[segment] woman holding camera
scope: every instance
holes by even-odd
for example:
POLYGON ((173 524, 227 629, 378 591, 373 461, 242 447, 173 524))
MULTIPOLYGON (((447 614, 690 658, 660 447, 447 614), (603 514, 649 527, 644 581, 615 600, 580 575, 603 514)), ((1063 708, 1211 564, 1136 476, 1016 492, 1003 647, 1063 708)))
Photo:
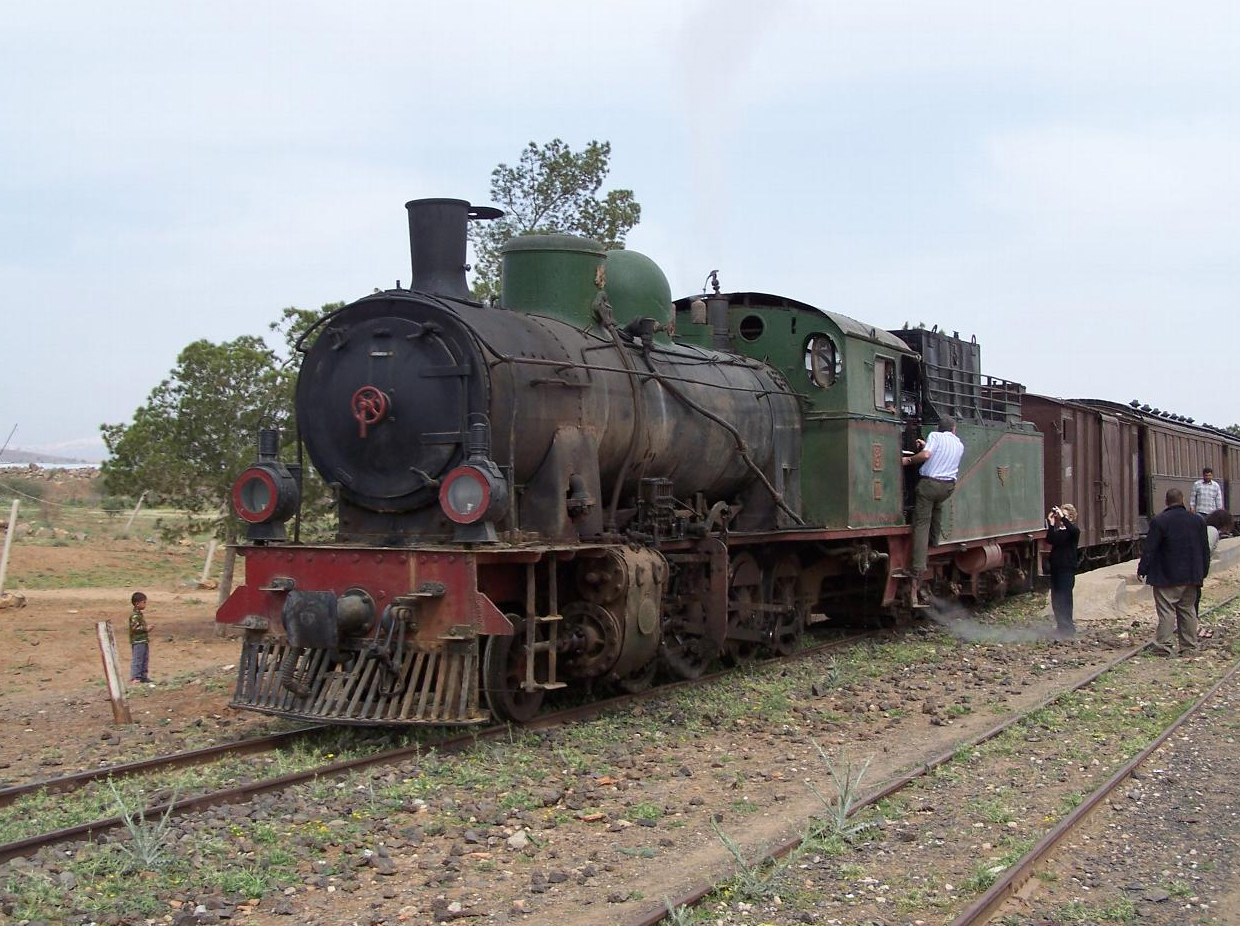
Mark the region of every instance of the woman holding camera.
POLYGON ((1067 503, 1051 509, 1047 517, 1047 541, 1050 546, 1049 568, 1051 583, 1051 602, 1056 621, 1055 639, 1071 639, 1075 637, 1076 631, 1073 619, 1073 592, 1077 567, 1079 530, 1076 524, 1077 510, 1073 505, 1067 503))

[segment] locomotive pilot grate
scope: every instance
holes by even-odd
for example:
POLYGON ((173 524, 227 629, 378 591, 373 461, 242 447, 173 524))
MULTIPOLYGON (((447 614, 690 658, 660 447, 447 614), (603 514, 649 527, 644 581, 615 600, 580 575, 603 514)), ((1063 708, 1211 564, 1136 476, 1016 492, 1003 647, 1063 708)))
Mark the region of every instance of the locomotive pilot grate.
POLYGON ((380 661, 355 652, 344 654, 342 663, 327 649, 312 647, 293 648, 283 641, 246 641, 238 669, 238 680, 232 706, 320 722, 371 724, 479 724, 490 720, 487 710, 479 708, 478 652, 476 639, 463 645, 455 642, 451 649, 418 650, 411 646, 404 647, 394 675, 380 661), (286 661, 292 660, 292 685, 283 684, 288 675, 286 661))

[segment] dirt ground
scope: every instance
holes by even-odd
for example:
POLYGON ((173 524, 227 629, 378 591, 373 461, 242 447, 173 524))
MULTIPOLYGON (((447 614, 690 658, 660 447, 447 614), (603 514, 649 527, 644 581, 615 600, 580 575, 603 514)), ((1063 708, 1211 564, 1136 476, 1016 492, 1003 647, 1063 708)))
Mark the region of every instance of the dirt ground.
MULTIPOLYGON (((952 745, 995 721, 983 711, 955 717, 950 706, 1000 694, 1009 709, 1020 709, 1094 669, 1121 647, 1147 639, 1154 626, 1149 591, 1129 582, 1133 563, 1081 575, 1077 589, 1077 621, 1085 639, 1075 648, 1036 642, 1036 631, 1007 641, 1032 645, 1000 647, 929 677, 884 681, 880 691, 842 691, 831 697, 831 713, 849 717, 842 726, 808 718, 804 731, 726 728, 686 749, 665 750, 656 742, 635 742, 630 754, 614 761, 624 771, 616 782, 587 779, 545 783, 562 791, 563 806, 571 810, 573 797, 603 814, 599 826, 581 822, 544 829, 537 814, 485 821, 431 837, 412 851, 387 834, 399 879, 312 877, 274 904, 266 899, 253 911, 237 910, 236 923, 427 922, 468 915, 497 921, 608 923, 632 912, 629 887, 641 883, 647 900, 676 893, 701 878, 717 878, 729 865, 710 822, 718 816, 729 826, 743 825, 746 847, 770 844, 798 830, 818 806, 798 780, 814 761, 809 736, 829 745, 861 744, 876 757, 870 776, 875 781, 952 745), (725 752, 739 756, 753 787, 742 797, 760 809, 739 819, 732 811, 740 797, 710 757, 725 752), (522 830, 546 847, 534 861, 549 883, 504 859, 506 840, 522 830), (659 806, 683 828, 649 830, 629 819, 634 801, 659 806), (468 862, 472 850, 497 857, 450 877, 453 860, 468 862), (887 720, 889 702, 912 705, 905 717, 887 720), (659 837, 656 858, 647 855, 652 836, 659 837), (476 829, 486 845, 470 843, 476 829)), ((166 578, 141 584, 149 598, 148 619, 153 628, 151 674, 159 684, 132 692, 133 726, 115 727, 104 689, 94 623, 111 619, 124 661, 129 654, 124 632, 131 587, 26 589, 26 607, 0 611, 0 669, 7 681, 0 696, 0 781, 13 783, 269 730, 273 721, 227 708, 238 641, 216 636, 213 619, 215 592, 194 589, 192 579, 201 566, 200 550, 146 544, 140 547, 16 545, 13 575, 71 576, 114 567, 116 557, 164 556, 166 578)), ((1205 601, 1219 600, 1240 585, 1240 567, 1219 564, 1206 584, 1205 601)), ((446 794, 445 808, 473 801, 483 808, 498 804, 497 794, 446 794)), ((1223 554, 1235 563, 1240 539, 1224 541, 1223 554)))
MULTIPOLYGON (((1127 646, 1147 640, 1154 626, 1149 591, 1126 583, 1135 566, 1126 564, 1079 577, 1077 619, 1083 638, 1070 646, 1039 641, 1035 619, 1029 628, 968 628, 982 643, 934 670, 877 680, 868 690, 848 689, 807 700, 803 723, 777 729, 738 721, 679 748, 638 738, 624 756, 597 757, 621 769, 606 776, 546 778, 542 783, 564 790, 556 807, 586 807, 593 812, 556 826, 547 814, 507 815, 492 812, 503 796, 483 788, 447 793, 415 815, 396 814, 374 838, 392 841, 390 879, 367 871, 307 881, 276 902, 246 910, 243 921, 277 926, 290 916, 301 923, 431 923, 463 918, 492 922, 607 924, 623 921, 703 880, 718 880, 734 869, 714 824, 731 834, 746 855, 796 836, 823 805, 805 789, 806 776, 822 772, 811 741, 873 757, 866 780, 880 782, 964 741, 995 723, 1000 712, 1021 711, 1091 673, 1127 646), (406 845, 401 835, 426 818, 468 818, 432 839, 420 832, 414 845, 406 845), (534 857, 523 857, 505 842, 524 829, 540 848, 534 857), (637 824, 634 808, 652 806, 663 809, 654 829, 637 824), (968 714, 952 710, 964 703, 975 706, 968 714), (824 716, 844 717, 841 723, 821 722, 824 716)), ((946 923, 932 911, 892 916, 847 896, 825 899, 811 910, 748 910, 742 904, 708 923, 946 923)), ((1240 569, 1216 569, 1205 590, 1205 601, 1220 600, 1240 586, 1240 569)), ((969 845, 938 842, 937 852, 955 864, 971 864, 969 845)), ((414 768, 397 768, 394 776, 417 774, 414 768)), ((322 812, 343 814, 343 807, 327 806, 322 812)))
POLYGON ((96 628, 97 621, 111 621, 125 673, 129 664, 127 629, 130 594, 139 587, 24 589, 21 583, 7 583, 7 591, 23 596, 25 607, 0 609, 0 671, 5 679, 0 702, 0 783, 10 784, 133 759, 161 751, 239 737, 253 728, 269 728, 271 721, 227 709, 238 641, 217 636, 214 623, 216 591, 196 589, 192 575, 202 567, 201 551, 172 545, 153 548, 142 540, 118 544, 54 546, 14 544, 9 575, 71 576, 106 570, 139 558, 183 562, 182 577, 139 586, 148 596, 148 624, 152 627, 150 672, 157 685, 129 691, 133 726, 114 726, 106 690, 96 628))
POLYGON ((1240 924, 1240 797, 1234 786, 1240 767, 1236 736, 1240 731, 1240 679, 1233 677, 1213 698, 1094 813, 1066 847, 1051 858, 1051 877, 1033 879, 1003 911, 1020 922, 1047 926, 1058 921, 1063 910, 1079 910, 1085 919, 1110 911, 1114 920, 1128 915, 1144 924, 1227 924, 1240 924))
MULTIPOLYGON (((51 588, 28 590, 8 582, 9 590, 25 597, 26 607, 0 610, 0 672, 7 681, 0 693, 0 768, 0 783, 8 784, 134 758, 179 746, 187 735, 195 746, 219 739, 230 739, 272 727, 272 720, 227 708, 238 645, 235 639, 217 636, 213 618, 217 591, 196 589, 192 577, 201 567, 200 550, 132 541, 58 547, 15 543, 9 574, 71 577, 111 569, 138 558, 170 560, 174 565, 164 570, 175 575, 177 559, 183 561, 179 577, 140 586, 150 599, 146 614, 151 628, 151 675, 157 686, 130 691, 134 727, 115 727, 107 697, 96 631, 97 622, 111 620, 122 664, 128 666, 127 621, 130 595, 138 586, 102 588, 51 588)), ((1076 594, 1078 622, 1084 629, 1098 623, 1111 627, 1152 615, 1148 590, 1132 584, 1133 565, 1123 564, 1080 576, 1076 594)), ((1237 571, 1234 567, 1223 574, 1216 568, 1205 589, 1207 598, 1237 571)))

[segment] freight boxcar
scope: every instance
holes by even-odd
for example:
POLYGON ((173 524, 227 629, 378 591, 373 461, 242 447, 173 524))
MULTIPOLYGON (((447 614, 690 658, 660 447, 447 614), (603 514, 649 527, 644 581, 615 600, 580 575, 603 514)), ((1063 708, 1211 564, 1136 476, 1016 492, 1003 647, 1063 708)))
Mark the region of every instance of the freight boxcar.
POLYGON ((1162 510, 1167 489, 1179 488, 1187 499, 1203 468, 1210 467, 1224 488, 1226 502, 1234 517, 1240 510, 1240 498, 1231 489, 1233 480, 1240 477, 1240 436, 1136 403, 1126 405, 1099 399, 1060 399, 1026 393, 1022 401, 1023 418, 1034 423, 1045 439, 1045 508, 1071 501, 1079 509, 1080 547, 1082 565, 1116 563, 1138 555, 1151 518, 1162 510))
POLYGON ((1141 429, 1139 420, 1124 409, 1103 409, 1079 402, 1026 393, 1022 403, 1023 416, 1041 430, 1044 440, 1045 508, 1072 502, 1079 511, 1078 525, 1081 531, 1079 548, 1082 561, 1095 565, 1118 562, 1133 556, 1145 531, 1147 508, 1138 504, 1141 497, 1138 474, 1141 429))
POLYGON ((1201 477, 1202 469, 1210 466, 1223 486, 1225 502, 1234 516, 1239 502, 1231 490, 1233 480, 1240 476, 1240 437, 1224 430, 1194 423, 1193 419, 1153 409, 1134 400, 1127 405, 1096 399, 1084 399, 1080 403, 1106 412, 1127 414, 1136 419, 1138 428, 1138 509, 1142 534, 1147 528, 1149 519, 1163 509, 1166 490, 1179 488, 1188 500, 1194 482, 1201 477))

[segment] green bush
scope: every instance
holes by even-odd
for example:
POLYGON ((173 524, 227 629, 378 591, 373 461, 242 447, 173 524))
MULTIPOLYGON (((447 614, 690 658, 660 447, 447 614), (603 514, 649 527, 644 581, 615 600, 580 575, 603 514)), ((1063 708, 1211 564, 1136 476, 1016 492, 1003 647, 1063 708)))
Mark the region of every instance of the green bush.
POLYGON ((46 485, 40 480, 10 476, 0 478, 0 498, 6 498, 10 499, 14 496, 23 501, 32 500, 43 500, 46 495, 46 485))
POLYGON ((124 496, 109 496, 102 497, 100 506, 109 518, 114 518, 121 512, 132 509, 135 503, 132 499, 124 496))

